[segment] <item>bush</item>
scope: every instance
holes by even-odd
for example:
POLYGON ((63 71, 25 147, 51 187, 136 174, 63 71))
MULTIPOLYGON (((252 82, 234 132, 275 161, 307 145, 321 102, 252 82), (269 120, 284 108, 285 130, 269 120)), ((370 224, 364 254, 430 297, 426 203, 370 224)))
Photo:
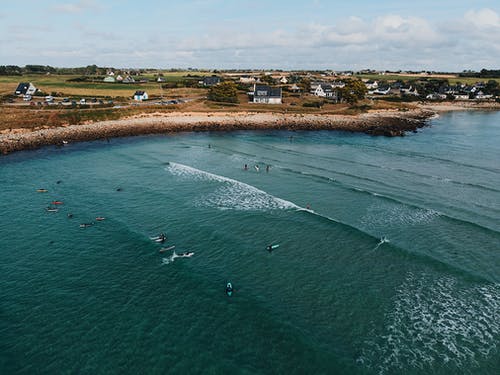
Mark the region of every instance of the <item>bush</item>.
POLYGON ((306 102, 302 104, 303 107, 320 108, 324 105, 324 102, 322 101, 316 101, 312 102, 306 102))
POLYGON ((207 99, 215 102, 234 103, 239 103, 237 95, 238 93, 236 85, 232 81, 227 81, 211 87, 208 92, 207 99))

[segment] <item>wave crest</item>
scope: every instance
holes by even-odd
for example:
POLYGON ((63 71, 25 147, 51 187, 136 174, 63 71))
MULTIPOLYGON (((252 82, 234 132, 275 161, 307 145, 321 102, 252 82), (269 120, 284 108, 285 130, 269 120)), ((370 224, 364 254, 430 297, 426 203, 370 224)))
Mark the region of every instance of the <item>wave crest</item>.
POLYGON ((211 181, 218 182, 222 184, 213 192, 199 199, 196 205, 212 207, 223 210, 248 210, 261 211, 276 210, 299 209, 301 208, 293 203, 276 197, 248 184, 229 178, 204 171, 188 166, 176 163, 170 162, 166 169, 173 175, 198 181, 211 181))

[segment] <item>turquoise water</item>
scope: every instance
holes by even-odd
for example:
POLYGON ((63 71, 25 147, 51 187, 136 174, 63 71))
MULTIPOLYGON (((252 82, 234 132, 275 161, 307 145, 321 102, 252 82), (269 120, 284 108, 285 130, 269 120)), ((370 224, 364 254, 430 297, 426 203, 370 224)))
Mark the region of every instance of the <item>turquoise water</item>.
POLYGON ((386 138, 335 132, 283 132, 191 133, 75 144, 13 154, 0 158, 1 218, 0 222, 0 374, 118 373, 307 374, 498 374, 500 361, 500 113, 471 112, 445 115, 432 121, 432 126, 403 138, 386 138), (64 201, 57 213, 44 211, 52 200, 64 201), (162 246, 149 238, 165 231, 169 238, 162 246), (231 299, 224 294, 225 282, 231 281, 236 289, 231 299), (276 242, 281 246, 269 254, 265 247, 276 242), (191 258, 175 257, 188 250, 195 253, 191 258), (172 244, 177 247, 161 254, 158 249, 172 244), (83 230, 78 224, 96 222, 83 230), (107 219, 97 223, 97 215, 107 219), (48 193, 35 192, 44 187, 48 193))

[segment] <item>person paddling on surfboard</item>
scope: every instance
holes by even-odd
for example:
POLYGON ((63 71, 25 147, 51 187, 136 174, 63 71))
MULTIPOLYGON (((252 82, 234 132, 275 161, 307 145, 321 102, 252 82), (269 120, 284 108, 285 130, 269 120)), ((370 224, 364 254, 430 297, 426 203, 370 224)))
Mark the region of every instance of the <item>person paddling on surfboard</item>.
POLYGON ((230 282, 228 282, 226 286, 226 290, 225 291, 228 296, 232 296, 233 290, 232 283, 230 282))
POLYGON ((271 244, 267 246, 266 249, 270 252, 271 252, 275 249, 279 247, 279 244, 271 244))

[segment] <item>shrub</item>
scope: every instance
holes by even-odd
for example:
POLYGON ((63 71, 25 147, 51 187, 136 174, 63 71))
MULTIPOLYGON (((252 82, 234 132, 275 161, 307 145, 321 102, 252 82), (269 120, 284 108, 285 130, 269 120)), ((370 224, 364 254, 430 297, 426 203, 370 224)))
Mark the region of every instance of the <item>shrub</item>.
POLYGON ((230 81, 226 81, 228 82, 223 82, 218 85, 213 86, 209 89, 207 97, 209 100, 217 102, 232 103, 239 103, 238 99, 237 94, 238 93, 236 85, 230 81))

